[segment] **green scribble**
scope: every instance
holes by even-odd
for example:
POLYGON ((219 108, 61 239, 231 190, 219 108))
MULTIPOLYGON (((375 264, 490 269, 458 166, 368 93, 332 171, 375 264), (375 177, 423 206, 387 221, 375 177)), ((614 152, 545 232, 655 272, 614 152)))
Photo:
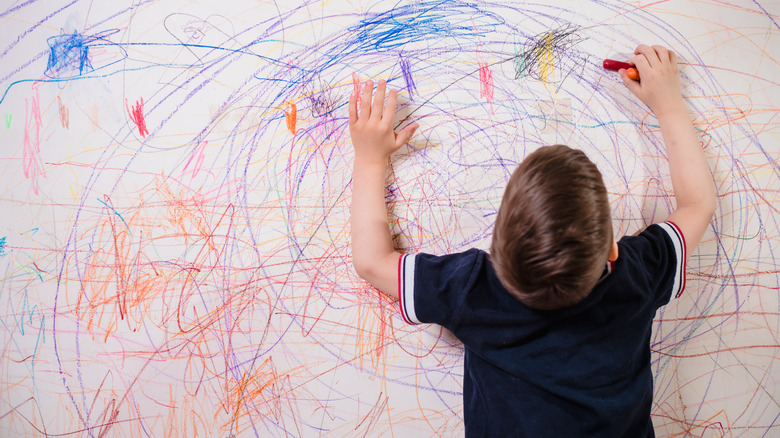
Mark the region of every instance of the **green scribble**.
POLYGON ((514 56, 515 66, 515 79, 518 80, 524 78, 527 74, 526 68, 527 69, 524 50, 523 49, 523 43, 517 38, 514 45, 515 58, 514 56))
POLYGON ((5 116, 5 122, 7 129, 10 129, 11 122, 12 118, 12 114, 10 113, 6 113, 5 116))

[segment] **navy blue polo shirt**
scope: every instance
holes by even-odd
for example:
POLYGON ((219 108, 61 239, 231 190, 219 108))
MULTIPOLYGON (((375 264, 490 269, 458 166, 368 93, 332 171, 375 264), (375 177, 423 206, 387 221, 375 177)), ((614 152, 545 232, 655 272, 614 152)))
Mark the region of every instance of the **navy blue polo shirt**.
POLYGON ((498 280, 487 253, 475 249, 439 257, 427 254, 404 255, 399 262, 399 299, 403 318, 410 323, 436 323, 450 330, 465 346, 463 394, 466 435, 500 437, 553 437, 574 436, 633 437, 654 436, 650 414, 653 392, 650 358, 651 325, 657 309, 682 292, 685 284, 685 243, 679 228, 671 222, 652 225, 638 235, 620 238, 618 260, 606 269, 604 276, 591 293, 580 303, 562 310, 542 311, 529 308, 511 296, 498 280))

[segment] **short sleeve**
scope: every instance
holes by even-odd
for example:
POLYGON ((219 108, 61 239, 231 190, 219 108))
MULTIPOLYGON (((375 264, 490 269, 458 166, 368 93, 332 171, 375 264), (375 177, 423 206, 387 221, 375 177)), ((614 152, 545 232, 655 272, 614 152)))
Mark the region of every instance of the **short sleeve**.
POLYGON ((440 256, 421 253, 402 256, 399 261, 398 277, 399 289, 399 302, 403 319, 410 324, 435 323, 449 328, 455 313, 474 281, 475 273, 483 261, 484 253, 474 248, 465 252, 440 256))
POLYGON ((641 252, 641 259, 646 273, 655 287, 656 295, 661 304, 668 303, 671 297, 678 298, 685 289, 686 249, 684 237, 678 226, 670 221, 652 225, 638 235, 641 252))

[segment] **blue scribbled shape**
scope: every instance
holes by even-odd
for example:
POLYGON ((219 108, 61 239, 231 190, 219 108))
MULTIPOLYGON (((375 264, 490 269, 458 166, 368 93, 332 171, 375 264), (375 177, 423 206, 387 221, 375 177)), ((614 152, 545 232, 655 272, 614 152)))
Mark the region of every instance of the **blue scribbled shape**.
POLYGON ((74 30, 72 34, 62 34, 48 38, 47 42, 50 48, 50 52, 45 75, 51 78, 60 78, 70 76, 79 76, 93 71, 90 59, 89 50, 89 43, 93 37, 85 37, 74 30))
POLYGON ((504 22, 500 16, 486 11, 476 3, 452 0, 440 0, 436 1, 422 1, 411 4, 399 4, 390 10, 379 13, 370 13, 356 26, 349 29, 355 39, 354 43, 355 49, 364 52, 382 52, 392 50, 410 43, 416 43, 434 39, 452 38, 456 40, 474 38, 488 33, 504 22))
MULTIPOLYGON (((66 34, 62 29, 60 34, 46 39, 50 48, 50 52, 45 75, 49 79, 34 78, 17 80, 9 84, 0 96, 0 104, 2 104, 12 86, 22 83, 55 82, 62 82, 77 79, 87 79, 99 77, 105 77, 129 70, 121 69, 105 72, 98 76, 93 73, 123 61, 128 57, 126 50, 120 45, 110 41, 109 37, 119 32, 119 29, 109 29, 93 35, 83 35, 75 31, 71 34, 66 34), (90 52, 96 46, 100 54, 97 67, 93 67, 90 52)), ((10 129, 10 117, 6 117, 6 127, 10 129)), ((150 68, 155 65, 149 65, 141 68, 150 68)))
POLYGON ((2 237, 1 239, 0 237, 0 256, 4 256, 5 255, 6 237, 2 237))

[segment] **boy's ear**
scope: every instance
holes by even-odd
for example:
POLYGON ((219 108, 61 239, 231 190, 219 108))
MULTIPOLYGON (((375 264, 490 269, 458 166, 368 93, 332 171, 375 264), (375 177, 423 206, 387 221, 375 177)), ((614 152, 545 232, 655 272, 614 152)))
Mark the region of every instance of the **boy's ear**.
POLYGON ((608 258, 609 261, 614 262, 618 259, 619 253, 617 242, 613 240, 613 241, 608 258))

